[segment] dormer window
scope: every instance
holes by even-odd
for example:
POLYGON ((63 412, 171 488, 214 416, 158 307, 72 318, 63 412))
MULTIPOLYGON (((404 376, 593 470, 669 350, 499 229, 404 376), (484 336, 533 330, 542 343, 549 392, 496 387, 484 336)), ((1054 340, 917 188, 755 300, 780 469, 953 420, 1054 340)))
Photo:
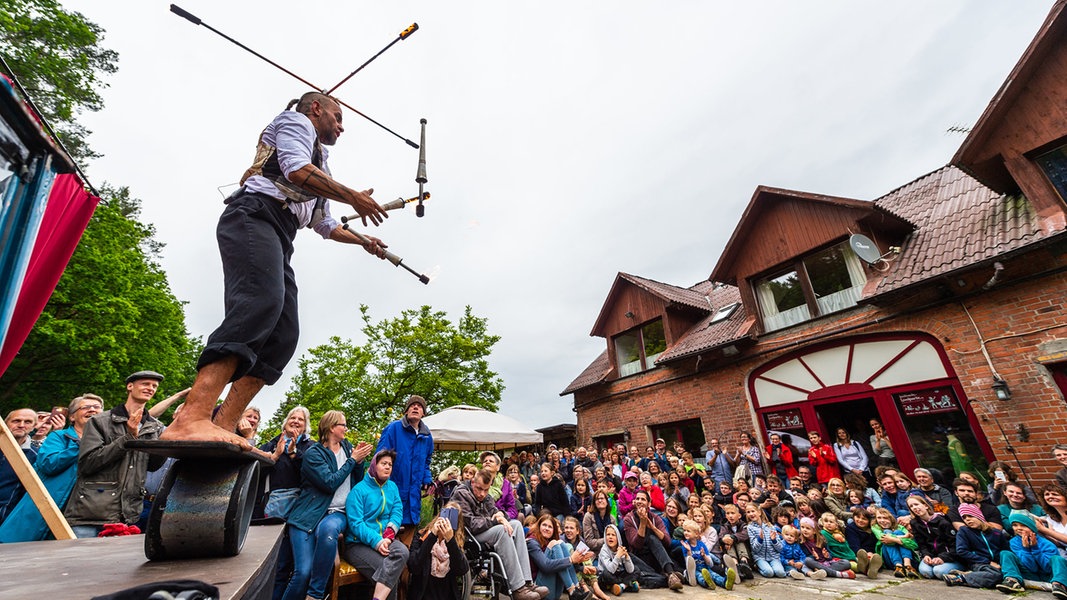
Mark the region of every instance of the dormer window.
POLYGON ((1067 145, 1059 147, 1036 158, 1036 161, 1062 198, 1067 200, 1067 145))
POLYGON ((658 319, 614 337, 616 359, 618 366, 620 377, 631 375, 654 367, 656 358, 666 349, 666 343, 662 320, 658 319))
POLYGON ((866 277, 859 259, 845 242, 800 258, 789 268, 760 281, 753 286, 762 312, 764 329, 769 332, 855 306, 860 298, 866 277))

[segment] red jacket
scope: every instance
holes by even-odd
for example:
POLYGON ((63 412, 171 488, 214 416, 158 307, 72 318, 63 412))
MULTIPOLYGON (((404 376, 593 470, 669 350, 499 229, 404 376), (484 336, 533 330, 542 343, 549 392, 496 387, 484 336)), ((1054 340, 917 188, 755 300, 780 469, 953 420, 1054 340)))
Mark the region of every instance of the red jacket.
MULTIPOLYGON (((790 447, 781 443, 779 453, 780 459, 784 465, 786 472, 785 474, 787 478, 791 478, 797 476, 798 472, 794 465, 794 461, 790 447)), ((765 457, 772 456, 772 445, 768 444, 765 448, 765 457)), ((768 467, 774 470, 776 465, 767 457, 768 467)))
POLYGON ((832 447, 825 442, 821 442, 817 445, 813 445, 809 451, 809 462, 812 468, 814 468, 817 481, 822 484, 827 483, 831 478, 841 478, 838 462, 832 447))

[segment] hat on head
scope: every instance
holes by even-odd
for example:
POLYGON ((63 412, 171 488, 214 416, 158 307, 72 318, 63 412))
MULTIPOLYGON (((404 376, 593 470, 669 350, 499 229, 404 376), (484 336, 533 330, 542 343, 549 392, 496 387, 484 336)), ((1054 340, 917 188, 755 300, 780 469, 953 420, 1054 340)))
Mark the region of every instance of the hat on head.
POLYGON ((638 476, 636 472, 631 470, 632 471, 628 471, 624 477, 624 479, 638 479, 638 476))
POLYGON ((1037 532, 1037 527, 1035 521, 1028 515, 1022 512, 1013 512, 1009 518, 1009 527, 1016 523, 1020 523, 1032 531, 1037 532))
POLYGON ((129 384, 135 381, 146 379, 155 380, 158 382, 162 382, 164 378, 163 374, 148 370, 141 370, 130 375, 125 379, 125 383, 129 384))
POLYGON ((405 405, 404 411, 405 413, 409 410, 412 405, 417 404, 421 405, 424 413, 428 412, 427 411, 427 406, 424 398, 418 395, 411 395, 407 401, 405 405))
POLYGON ((958 508, 958 511, 961 517, 967 516, 971 516, 980 520, 980 521, 987 522, 980 508, 977 504, 965 503, 961 503, 958 508))
POLYGON ((664 442, 665 444, 665 440, 662 438, 656 438, 655 442, 657 443, 664 442))
POLYGON ((803 527, 805 525, 812 528, 815 528, 815 521, 809 517, 804 517, 800 519, 800 523, 803 527))

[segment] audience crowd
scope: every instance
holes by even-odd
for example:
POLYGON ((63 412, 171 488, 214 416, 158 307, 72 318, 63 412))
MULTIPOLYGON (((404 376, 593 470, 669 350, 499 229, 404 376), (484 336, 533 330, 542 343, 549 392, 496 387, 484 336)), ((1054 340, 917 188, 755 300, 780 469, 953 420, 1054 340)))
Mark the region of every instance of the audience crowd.
MULTIPOLYGON (((287 523, 276 573, 274 598, 322 598, 338 553, 375 584, 374 600, 393 599, 402 585, 414 599, 458 600, 456 578, 469 573, 465 542, 471 535, 499 555, 513 600, 600 599, 662 586, 679 592, 686 586, 732 589, 736 582, 756 577, 805 579, 879 577, 938 579, 948 585, 1022 592, 1026 583, 1044 583, 1056 598, 1067 600, 1067 445, 1055 445, 1051 455, 1064 467, 1048 482, 1031 482, 1005 462, 996 461, 984 472, 958 471, 950 480, 937 469, 920 467, 907 474, 898 467, 892 441, 875 419, 857 441, 847 429, 837 428, 828 444, 818 432, 809 432, 810 449, 802 454, 787 436, 772 433, 764 446, 750 432, 708 442, 700 461, 678 441, 670 449, 662 438, 648 447, 564 448, 515 452, 506 457, 483 451, 477 463, 450 466, 431 475, 432 436, 425 424, 426 401, 412 395, 402 418, 390 425, 377 443, 349 441, 344 413, 330 410, 318 419, 316 439, 312 439, 312 415, 302 406, 288 412, 281 434, 258 446, 274 458, 258 514, 287 523), (434 516, 422 515, 422 497, 433 495, 434 516)), ((164 426, 146 406, 164 376, 145 370, 127 378, 128 400, 106 412, 100 397, 85 393, 51 414, 18 409, 7 416, 6 424, 79 536, 108 535, 112 526, 135 527, 150 502, 161 466, 141 453, 124 450, 123 439, 157 437, 164 426)), ((5 459, 0 464, 0 543, 47 539, 49 531, 5 459)), ((237 431, 255 442, 260 411, 249 408, 237 431)), ((184 391, 155 405, 165 408, 185 395, 184 391)))

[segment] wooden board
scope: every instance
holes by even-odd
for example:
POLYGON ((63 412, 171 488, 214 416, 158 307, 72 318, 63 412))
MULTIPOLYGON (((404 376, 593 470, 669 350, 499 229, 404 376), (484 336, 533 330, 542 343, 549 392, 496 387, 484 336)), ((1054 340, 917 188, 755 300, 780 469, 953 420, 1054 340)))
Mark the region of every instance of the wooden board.
POLYGON ((177 579, 197 579, 219 587, 221 600, 256 600, 270 598, 274 574, 274 567, 284 525, 250 527, 243 553, 235 557, 151 562, 144 557, 144 535, 6 544, 0 544, 0 563, 10 576, 0 578, 0 598, 74 598, 85 599, 152 582, 177 579))
POLYGON ((67 540, 76 538, 69 524, 47 490, 10 431, 4 422, 0 419, 0 450, 11 466, 28 494, 40 512, 54 537, 58 540, 67 540))
POLYGON ((125 447, 168 458, 201 460, 206 459, 216 459, 246 461, 258 460, 267 465, 273 465, 274 461, 268 457, 257 453, 243 451, 237 446, 223 442, 179 441, 171 440, 130 440, 125 443, 125 447))

